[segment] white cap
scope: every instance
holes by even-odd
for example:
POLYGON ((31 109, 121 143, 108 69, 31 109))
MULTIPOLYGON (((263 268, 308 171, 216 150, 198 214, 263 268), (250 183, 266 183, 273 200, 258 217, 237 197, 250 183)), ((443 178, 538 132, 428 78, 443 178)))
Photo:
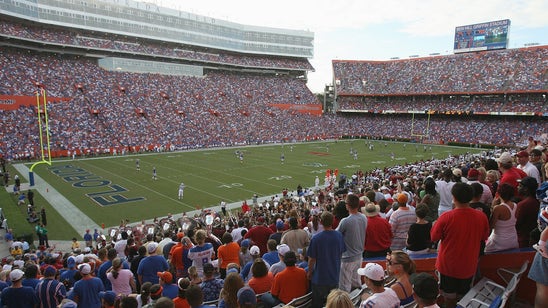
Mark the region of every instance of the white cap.
POLYGON ((357 271, 358 275, 365 276, 372 280, 377 281, 383 281, 384 279, 384 270, 381 265, 380 265, 376 263, 367 263, 365 267, 363 268, 359 268, 357 271))
POLYGON ((258 246, 255 245, 251 247, 249 251, 251 255, 260 255, 260 250, 258 246))
POLYGON ((285 244, 282 244, 277 246, 277 250, 278 254, 283 255, 281 256, 285 256, 285 255, 289 250, 290 252, 290 250, 289 246, 285 244))
POLYGON ((87 263, 83 263, 78 266, 79 271, 83 274, 90 274, 91 270, 91 266, 87 263))
POLYGON ((23 278, 24 274, 25 273, 21 270, 19 269, 15 269, 11 271, 9 275, 10 280, 13 282, 17 281, 23 278))
POLYGON ((147 250, 149 254, 155 253, 158 246, 158 243, 154 242, 150 242, 147 246, 147 250))

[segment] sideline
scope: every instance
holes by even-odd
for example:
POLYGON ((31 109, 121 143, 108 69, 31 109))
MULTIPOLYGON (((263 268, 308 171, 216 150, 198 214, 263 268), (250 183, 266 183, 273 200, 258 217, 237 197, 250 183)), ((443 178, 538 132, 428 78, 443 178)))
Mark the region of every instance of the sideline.
MULTIPOLYGON (((42 196, 77 232, 81 237, 87 229, 92 230, 97 229, 106 232, 112 227, 119 227, 117 226, 106 226, 104 230, 99 225, 83 212, 79 209, 70 201, 43 179, 34 172, 35 184, 32 188, 42 196)), ((28 181, 29 168, 23 163, 13 164, 15 169, 19 172, 26 181, 28 181)), ((240 208, 244 200, 232 203, 227 203, 226 208, 231 210, 236 208, 240 208)), ((220 204, 204 207, 204 210, 209 209, 217 212, 221 212, 220 204)), ((274 195, 264 196, 258 198, 258 202, 262 202, 265 200, 271 200, 274 195)), ((193 216, 201 210, 186 211, 187 216, 193 216)), ((183 212, 178 214, 173 214, 173 219, 176 220, 183 216, 183 212)), ((146 223, 153 223, 153 218, 145 220, 146 223)), ((131 225, 142 221, 128 223, 131 225)), ((69 239, 57 239, 60 240, 66 240, 70 242, 69 239)))

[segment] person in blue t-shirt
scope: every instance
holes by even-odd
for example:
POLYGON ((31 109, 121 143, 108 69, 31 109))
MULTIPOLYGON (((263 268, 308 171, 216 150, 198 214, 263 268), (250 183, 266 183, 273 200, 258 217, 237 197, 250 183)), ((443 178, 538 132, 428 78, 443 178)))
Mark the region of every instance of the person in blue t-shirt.
POLYGON ((91 276, 91 266, 86 263, 78 265, 78 269, 82 275, 82 279, 76 282, 72 291, 69 298, 77 303, 78 307, 95 308, 100 308, 102 304, 99 294, 102 291, 104 291, 104 287, 101 279, 91 276))
POLYGON ((308 277, 311 281, 312 291, 312 307, 324 307, 330 290, 338 288, 339 282, 341 262, 342 254, 346 249, 342 234, 332 228, 334 217, 332 213, 324 211, 321 216, 320 221, 324 228, 324 230, 318 233, 312 238, 307 252, 308 260, 308 277))

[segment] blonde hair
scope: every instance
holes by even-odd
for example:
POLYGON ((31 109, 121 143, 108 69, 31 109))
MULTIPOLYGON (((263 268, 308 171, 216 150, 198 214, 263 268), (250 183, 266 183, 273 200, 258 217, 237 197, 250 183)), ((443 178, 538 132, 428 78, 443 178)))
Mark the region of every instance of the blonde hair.
POLYGON ((327 297, 326 308, 354 308, 354 306, 350 298, 348 293, 342 290, 338 289, 333 289, 329 294, 327 297))
POLYGON ((198 244, 202 244, 204 243, 207 236, 207 232, 201 229, 197 231, 196 230, 195 239, 198 244))
POLYGON ((486 177, 488 176, 492 176, 496 182, 497 181, 500 179, 499 172, 495 170, 489 170, 488 172, 487 170, 486 177))

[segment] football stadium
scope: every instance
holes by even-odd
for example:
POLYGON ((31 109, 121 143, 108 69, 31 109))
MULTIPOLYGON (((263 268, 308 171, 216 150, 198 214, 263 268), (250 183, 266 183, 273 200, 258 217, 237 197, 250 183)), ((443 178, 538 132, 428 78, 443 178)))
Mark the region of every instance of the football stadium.
MULTIPOLYGON (((385 60, 332 60, 332 77, 323 93, 313 93, 307 86, 308 74, 314 71, 314 32, 246 25, 130 0, 8 0, 0 2, 0 152, 2 180, 6 190, 0 191, 1 251, 7 289, 17 286, 20 268, 29 280, 35 267, 45 276, 49 267, 70 292, 56 295, 55 307, 65 298, 83 307, 108 307, 138 293, 145 281, 176 289, 168 301, 193 301, 196 297, 215 307, 282 307, 392 307, 393 297, 398 307, 423 307, 437 303, 446 307, 541 307, 548 305, 546 273, 547 175, 548 120, 546 111, 548 88, 548 45, 508 48, 510 19, 456 27, 453 54, 385 60), (106 274, 116 258, 132 270, 128 292, 119 290, 106 274), (255 264, 261 260, 274 272, 267 288, 256 285, 255 264), (92 275, 102 282, 90 300, 76 293, 92 275), (209 262, 227 291, 207 289, 209 262), (243 284, 250 287, 247 306, 239 302, 243 284), (184 283, 186 278, 204 281, 196 291, 184 283), (157 253, 162 260, 148 266, 138 264, 157 253), (381 302, 376 306, 362 295, 370 293, 381 302), (332 231, 342 236, 336 244, 328 235, 332 231), (192 259, 196 249, 205 249, 201 258, 192 259), (294 265, 299 270, 290 275, 281 275, 294 265), (229 269, 227 259, 235 261, 237 269, 229 269), (74 273, 88 277, 75 282, 74 273), (198 270, 197 276, 191 277, 190 266, 198 270), (431 286, 414 287, 422 281, 431 286)), ((15 297, 2 293, 1 302, 9 308, 15 297)), ((44 305, 37 287, 37 298, 28 305, 44 305)))

